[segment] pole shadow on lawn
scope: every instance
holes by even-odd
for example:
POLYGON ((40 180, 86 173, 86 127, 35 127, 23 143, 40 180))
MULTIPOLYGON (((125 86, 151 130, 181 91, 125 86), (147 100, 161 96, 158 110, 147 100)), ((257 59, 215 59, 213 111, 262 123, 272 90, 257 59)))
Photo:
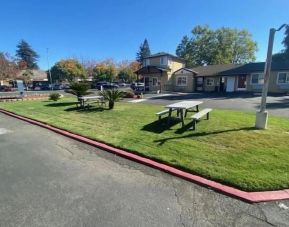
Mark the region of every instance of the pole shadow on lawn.
POLYGON ((181 136, 177 136, 165 138, 164 139, 154 140, 155 143, 158 143, 158 145, 162 145, 166 142, 172 140, 182 139, 185 138, 190 138, 192 139, 196 137, 207 136, 212 135, 225 133, 232 132, 244 131, 259 130, 254 127, 241 127, 243 128, 232 129, 222 130, 207 132, 201 132, 191 133, 187 135, 181 136))

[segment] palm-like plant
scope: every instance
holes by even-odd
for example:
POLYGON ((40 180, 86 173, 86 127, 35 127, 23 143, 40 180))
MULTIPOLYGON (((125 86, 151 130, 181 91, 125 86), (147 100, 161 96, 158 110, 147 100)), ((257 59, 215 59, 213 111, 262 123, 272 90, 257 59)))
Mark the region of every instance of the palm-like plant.
POLYGON ((114 103, 120 100, 123 96, 123 92, 122 91, 111 89, 113 90, 105 90, 100 92, 100 96, 101 94, 104 98, 104 100, 108 101, 109 105, 109 109, 113 109, 114 107, 114 103))
POLYGON ((88 91, 89 87, 86 83, 74 82, 73 81, 70 85, 70 88, 65 92, 70 93, 76 96, 77 96, 77 98, 93 93, 88 91))

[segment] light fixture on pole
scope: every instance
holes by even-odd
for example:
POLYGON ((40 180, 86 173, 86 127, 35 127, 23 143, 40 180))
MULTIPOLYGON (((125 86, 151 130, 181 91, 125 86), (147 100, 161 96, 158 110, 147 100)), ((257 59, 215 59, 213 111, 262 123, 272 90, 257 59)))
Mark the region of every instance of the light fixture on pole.
POLYGON ((51 86, 50 89, 53 90, 52 80, 50 68, 49 63, 48 52, 48 48, 46 48, 47 58, 48 72, 49 73, 50 85, 51 86))
POLYGON ((269 37, 267 55, 264 71, 264 82, 262 91, 262 95, 260 109, 261 110, 257 111, 256 116, 255 127, 261 129, 267 129, 268 113, 266 110, 266 102, 269 84, 270 75, 272 59, 272 53, 274 40, 274 36, 276 31, 280 31, 282 28, 286 26, 286 24, 281 25, 278 29, 271 28, 269 33, 269 37))

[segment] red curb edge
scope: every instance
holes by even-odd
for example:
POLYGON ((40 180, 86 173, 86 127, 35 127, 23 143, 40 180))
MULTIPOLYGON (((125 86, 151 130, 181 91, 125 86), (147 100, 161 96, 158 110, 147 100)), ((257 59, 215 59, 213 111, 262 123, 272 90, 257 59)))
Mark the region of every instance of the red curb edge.
POLYGON ((289 189, 274 191, 250 192, 243 191, 202 177, 180 170, 174 167, 164 164, 158 162, 120 149, 85 137, 50 125, 34 119, 22 116, 6 110, 0 108, 0 112, 10 116, 27 122, 47 129, 62 135, 76 140, 112 153, 131 160, 151 167, 165 172, 209 188, 220 192, 225 194, 251 203, 272 201, 279 200, 289 199, 289 189))

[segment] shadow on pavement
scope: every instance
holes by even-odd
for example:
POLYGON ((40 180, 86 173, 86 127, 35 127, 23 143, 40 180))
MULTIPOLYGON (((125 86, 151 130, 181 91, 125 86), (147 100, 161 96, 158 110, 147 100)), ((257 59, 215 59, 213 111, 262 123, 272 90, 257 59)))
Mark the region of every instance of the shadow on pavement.
MULTIPOLYGON (((168 96, 158 96, 152 97, 149 99, 154 100, 167 100, 169 101, 180 100, 195 99, 193 100, 204 99, 225 99, 244 98, 248 98, 261 97, 261 93, 238 92, 231 93, 223 92, 205 92, 203 93, 197 93, 177 94, 172 94, 168 96)), ((279 94, 269 93, 268 96, 275 97, 284 97, 285 94, 279 94)))
MULTIPOLYGON (((280 109, 289 108, 289 100, 288 98, 284 98, 278 102, 271 103, 267 103, 266 106, 267 109, 280 109)), ((256 106, 259 110, 260 106, 260 105, 256 105, 256 106)))
POLYGON ((232 93, 220 92, 207 92, 205 93, 197 93, 177 94, 172 94, 169 96, 158 96, 152 97, 149 99, 154 100, 175 100, 198 99, 211 98, 216 99, 220 98, 221 99, 243 98, 247 98, 258 97, 262 94, 237 92, 232 93))

